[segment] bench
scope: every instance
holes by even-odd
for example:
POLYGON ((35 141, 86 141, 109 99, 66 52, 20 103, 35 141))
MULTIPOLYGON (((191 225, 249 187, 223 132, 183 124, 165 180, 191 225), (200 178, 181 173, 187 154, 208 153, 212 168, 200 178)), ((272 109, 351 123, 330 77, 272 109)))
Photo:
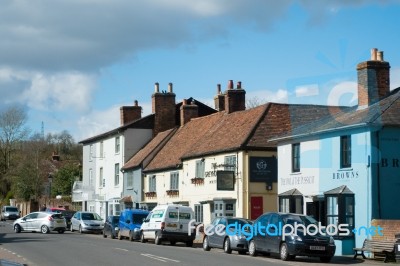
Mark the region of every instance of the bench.
POLYGON ((373 240, 365 239, 362 247, 360 248, 353 248, 353 249, 355 253, 353 259, 356 259, 358 255, 361 255, 365 260, 366 258, 363 252, 369 252, 374 254, 374 258, 380 258, 378 257, 384 258, 384 262, 392 261, 396 261, 394 243, 395 245, 395 241, 379 240, 373 240))

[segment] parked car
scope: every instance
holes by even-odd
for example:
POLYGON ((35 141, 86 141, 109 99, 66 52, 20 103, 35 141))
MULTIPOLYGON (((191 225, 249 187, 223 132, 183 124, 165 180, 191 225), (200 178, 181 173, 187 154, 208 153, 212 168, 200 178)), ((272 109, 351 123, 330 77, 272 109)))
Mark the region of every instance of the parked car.
POLYGON ((189 222, 193 219, 194 215, 193 208, 176 204, 172 204, 170 205, 158 205, 152 210, 143 222, 140 229, 141 238, 141 242, 145 242, 149 239, 154 240, 155 245, 160 245, 164 240, 169 241, 171 245, 175 245, 176 242, 184 242, 189 247, 193 246, 193 241, 195 237, 195 231, 193 230, 189 231, 189 222))
POLYGON ((17 207, 11 206, 3 206, 1 210, 0 219, 2 221, 10 220, 14 220, 20 218, 20 212, 17 207))
POLYGON ((118 239, 123 239, 121 238, 126 237, 131 241, 140 239, 140 228, 142 224, 144 219, 148 216, 149 212, 149 211, 138 209, 127 209, 123 211, 122 211, 120 215, 119 224, 119 228, 118 239))
MULTIPOLYGON (((314 231, 312 235, 299 228, 296 235, 293 233, 287 236, 283 237, 282 231, 284 225, 303 225, 306 227, 312 224, 312 228, 318 227, 318 222, 310 216, 300 214, 286 213, 276 213, 272 212, 263 214, 254 221, 254 226, 256 226, 260 229, 263 225, 264 236, 258 232, 257 234, 253 234, 253 236, 249 242, 249 254, 252 256, 256 256, 258 252, 263 253, 275 253, 279 254, 282 260, 288 260, 293 259, 297 256, 319 257, 322 262, 329 262, 335 254, 336 247, 333 239, 331 236, 314 231)), ((290 233, 289 229, 286 233, 290 233)))
POLYGON ((103 235, 104 239, 105 237, 106 239, 109 234, 111 238, 114 239, 118 236, 119 230, 119 222, 120 216, 115 216, 111 215, 109 216, 108 216, 104 224, 103 235))
POLYGON ((102 233, 104 228, 104 222, 103 220, 97 213, 93 212, 81 211, 79 211, 75 213, 71 219, 71 232, 75 231, 76 230, 80 232, 81 233, 87 232, 102 233))
POLYGON ((231 217, 220 216, 215 218, 208 227, 209 227, 209 234, 204 237, 203 242, 203 250, 208 251, 212 248, 222 248, 224 252, 229 254, 232 253, 232 250, 238 251, 239 254, 244 255, 248 250, 248 245, 245 234, 241 233, 241 228, 251 227, 252 225, 250 221, 243 218, 231 217), (226 232, 227 226, 230 231, 229 235, 226 232), (224 229, 220 232, 217 232, 218 228, 224 229))
POLYGON ((40 232, 46 234, 52 231, 56 231, 61 234, 65 232, 66 228, 66 222, 62 214, 55 213, 41 212, 33 212, 25 216, 14 221, 13 226, 15 233, 19 233, 22 231, 31 231, 40 232))

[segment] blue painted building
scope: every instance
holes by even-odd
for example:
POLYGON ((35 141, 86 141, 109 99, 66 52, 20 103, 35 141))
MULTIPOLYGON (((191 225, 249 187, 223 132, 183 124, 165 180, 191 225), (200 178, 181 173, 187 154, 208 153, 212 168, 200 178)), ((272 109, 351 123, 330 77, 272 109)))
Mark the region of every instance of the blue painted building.
POLYGON ((354 246, 361 247, 365 238, 371 238, 371 234, 366 233, 365 228, 370 228, 372 219, 400 219, 400 206, 397 202, 400 198, 400 88, 390 91, 390 64, 383 60, 383 53, 373 49, 371 53, 371 60, 360 63, 357 67, 358 83, 358 105, 333 114, 320 120, 293 130, 287 134, 271 141, 278 141, 278 211, 302 213, 313 216, 324 225, 334 229, 333 225, 348 224, 350 229, 355 231, 345 236, 337 234, 334 236, 337 247, 337 255, 352 254, 354 246))

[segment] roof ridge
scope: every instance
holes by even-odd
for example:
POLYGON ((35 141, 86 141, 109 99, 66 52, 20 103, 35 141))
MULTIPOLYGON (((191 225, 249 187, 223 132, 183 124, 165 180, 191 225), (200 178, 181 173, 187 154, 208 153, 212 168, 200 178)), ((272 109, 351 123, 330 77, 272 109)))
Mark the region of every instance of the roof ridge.
MULTIPOLYGON (((383 116, 383 115, 394 103, 400 99, 399 95, 398 97, 395 97, 395 99, 389 103, 387 107, 378 114, 377 114, 375 118, 371 119, 370 124, 374 123, 378 118, 383 116)), ((391 96, 393 96, 400 91, 400 87, 396 89, 387 97, 385 97, 386 99, 390 97, 391 96), (399 91, 396 91, 397 90, 399 91)), ((374 104, 378 105, 380 102, 380 101, 374 104)))

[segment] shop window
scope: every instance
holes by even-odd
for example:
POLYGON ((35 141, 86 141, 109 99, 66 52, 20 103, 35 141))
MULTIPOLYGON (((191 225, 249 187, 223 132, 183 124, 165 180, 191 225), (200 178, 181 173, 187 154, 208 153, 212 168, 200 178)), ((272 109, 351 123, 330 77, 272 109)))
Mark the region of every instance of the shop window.
POLYGON ((340 224, 348 224, 351 231, 354 227, 354 195, 345 185, 339 188, 325 193, 326 211, 326 218, 327 226, 331 224, 338 226, 340 224))
POLYGON ((303 214, 303 196, 279 196, 279 212, 303 214))
POLYGON ((300 172, 300 143, 294 143, 296 144, 292 144, 292 172, 300 172))
POLYGON ((340 139, 340 156, 341 168, 347 168, 351 167, 351 136, 349 135, 345 136, 341 136, 340 139))

